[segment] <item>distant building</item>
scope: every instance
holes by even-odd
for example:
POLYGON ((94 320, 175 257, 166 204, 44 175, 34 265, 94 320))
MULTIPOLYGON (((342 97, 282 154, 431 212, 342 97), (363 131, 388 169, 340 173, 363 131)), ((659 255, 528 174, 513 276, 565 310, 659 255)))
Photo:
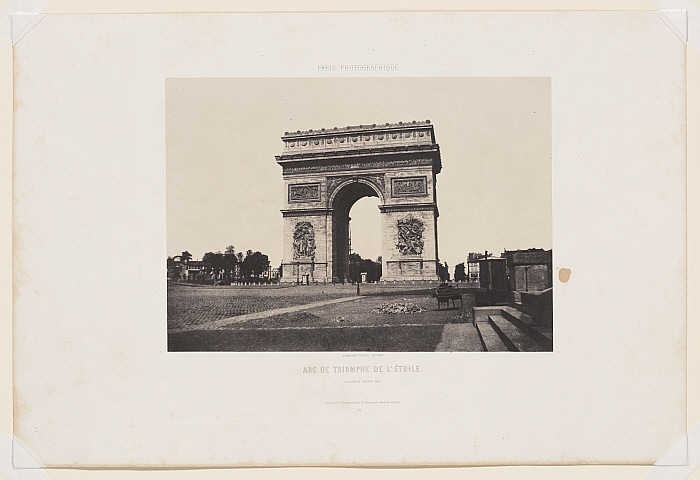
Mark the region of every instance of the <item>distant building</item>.
POLYGON ((184 252, 180 255, 178 255, 171 258, 168 258, 167 271, 168 278, 174 280, 189 280, 202 278, 206 271, 206 267, 203 261, 195 260, 191 260, 191 254, 184 252))
POLYGON ((504 251, 500 257, 506 260, 506 272, 510 285, 510 290, 521 291, 542 291, 552 287, 552 250, 544 250, 540 248, 534 248, 526 250, 520 250, 504 251))
POLYGON ((197 260, 190 260, 187 265, 185 277, 185 280, 194 279, 198 279, 203 277, 206 271, 206 267, 203 261, 197 260))
POLYGON ((191 257, 190 253, 186 251, 179 255, 167 258, 167 279, 178 280, 183 279, 187 277, 187 267, 191 257))
POLYGON ((466 265, 467 266, 466 273, 468 282, 479 282, 480 278, 480 273, 479 260, 484 258, 484 254, 474 252, 470 252, 468 255, 466 265))

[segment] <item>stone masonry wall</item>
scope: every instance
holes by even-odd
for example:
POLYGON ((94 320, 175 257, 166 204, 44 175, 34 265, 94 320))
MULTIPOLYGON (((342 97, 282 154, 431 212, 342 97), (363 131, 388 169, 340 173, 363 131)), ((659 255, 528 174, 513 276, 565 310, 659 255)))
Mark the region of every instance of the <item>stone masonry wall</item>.
POLYGON ((300 275, 307 274, 311 274, 312 279, 321 280, 326 278, 330 278, 330 271, 326 272, 326 265, 329 261, 330 256, 327 251, 327 223, 325 215, 299 216, 285 217, 283 220, 283 262, 284 264, 282 281, 297 281, 296 267, 289 264, 300 263, 300 275), (315 246, 315 253, 313 260, 309 258, 294 259, 293 237, 296 226, 299 222, 309 222, 313 226, 315 246))
POLYGON ((435 232, 434 212, 430 211, 413 211, 411 212, 388 212, 382 213, 382 264, 382 280, 437 280, 435 232), (399 219, 404 219, 409 215, 422 221, 424 229, 422 238, 424 243, 422 253, 418 255, 403 255, 396 246, 397 240, 397 223, 399 219), (412 260, 422 260, 422 269, 420 261, 412 260))
POLYGON ((340 231, 334 233, 334 229, 343 228, 338 218, 334 227, 332 211, 342 205, 336 215, 346 215, 348 206, 359 196, 376 193, 381 200, 383 273, 382 280, 437 280, 437 230, 435 174, 441 170, 441 162, 431 123, 427 120, 378 125, 365 125, 307 131, 285 132, 283 154, 275 158, 283 168, 284 190, 283 229, 283 281, 297 281, 297 276, 310 275, 312 281, 331 281, 333 277, 333 241, 348 242, 340 231), (397 249, 397 221, 410 216, 423 222, 423 248, 420 254, 404 254, 397 249), (313 258, 294 258, 294 233, 298 222, 308 222, 314 227, 315 253, 313 258), (345 185, 366 184, 356 190, 344 190, 345 185), (342 195, 335 204, 336 195, 342 195))

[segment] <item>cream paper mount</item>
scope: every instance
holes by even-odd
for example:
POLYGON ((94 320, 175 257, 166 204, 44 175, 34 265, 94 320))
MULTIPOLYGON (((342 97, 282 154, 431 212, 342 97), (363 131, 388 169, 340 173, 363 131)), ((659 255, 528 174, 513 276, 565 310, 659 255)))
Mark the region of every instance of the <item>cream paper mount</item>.
MULTIPOLYGON (((14 350, 15 436, 45 466, 423 465, 480 464, 654 463, 685 434, 685 46, 653 12, 569 12, 565 13, 437 13, 181 15, 47 15, 15 45, 14 188, 15 267, 14 350), (554 270, 570 269, 570 280, 553 282, 555 351, 535 354, 437 353, 246 352, 167 352, 165 257, 168 253, 166 89, 176 79, 235 79, 244 78, 337 79, 392 79, 402 83, 484 78, 548 78, 551 90, 552 241, 554 270), (366 366, 378 382, 364 388, 346 383, 345 367, 366 366), (403 366, 391 373, 373 371, 381 365, 403 366)), ((266 158, 231 158, 231 167, 265 183, 240 182, 240 199, 231 210, 278 209, 284 189, 273 156, 279 154, 279 138, 272 138, 266 158), (269 192, 264 204, 247 203, 260 189, 269 192)), ((460 158, 458 150, 449 157, 451 190, 469 185, 479 176, 479 158, 460 158)), ((367 111, 383 92, 354 86, 329 93, 342 98, 353 115, 367 111)), ((288 112, 291 119, 327 118, 319 92, 290 89, 288 95, 307 98, 308 110, 288 112)), ((467 253, 471 210, 489 205, 468 205, 453 230, 462 232, 467 253)), ((422 90, 414 90, 385 114, 398 121, 422 90)), ((459 110, 463 100, 456 96, 436 111, 459 110)), ((255 225, 279 239, 279 226, 255 225)), ((245 145, 250 139, 230 131, 230 141, 245 145)))

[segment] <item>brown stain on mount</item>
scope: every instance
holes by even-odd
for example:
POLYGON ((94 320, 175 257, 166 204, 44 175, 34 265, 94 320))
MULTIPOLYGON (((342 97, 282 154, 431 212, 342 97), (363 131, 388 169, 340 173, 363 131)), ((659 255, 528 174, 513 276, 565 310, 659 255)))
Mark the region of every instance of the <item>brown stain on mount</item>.
POLYGON ((566 268, 563 268, 559 270, 559 274, 558 274, 560 282, 564 283, 568 282, 569 279, 571 274, 571 270, 566 268))

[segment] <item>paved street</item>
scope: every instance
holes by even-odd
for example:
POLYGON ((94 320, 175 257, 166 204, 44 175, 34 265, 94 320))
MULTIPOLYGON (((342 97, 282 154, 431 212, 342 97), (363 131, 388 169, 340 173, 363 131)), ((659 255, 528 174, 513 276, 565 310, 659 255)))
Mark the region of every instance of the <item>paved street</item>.
POLYGON ((193 287, 175 286, 168 289, 168 342, 170 351, 476 351, 482 349, 471 319, 472 295, 464 294, 464 308, 438 310, 436 301, 425 286, 361 285, 362 296, 356 296, 356 285, 331 286, 259 287, 193 287), (390 304, 410 304, 417 312, 397 314, 380 313, 381 307, 390 304))
POLYGON ((344 297, 355 294, 354 288, 328 286, 282 287, 217 287, 172 285, 167 288, 167 308, 168 330, 201 325, 225 318, 306 304, 324 300, 344 297))

